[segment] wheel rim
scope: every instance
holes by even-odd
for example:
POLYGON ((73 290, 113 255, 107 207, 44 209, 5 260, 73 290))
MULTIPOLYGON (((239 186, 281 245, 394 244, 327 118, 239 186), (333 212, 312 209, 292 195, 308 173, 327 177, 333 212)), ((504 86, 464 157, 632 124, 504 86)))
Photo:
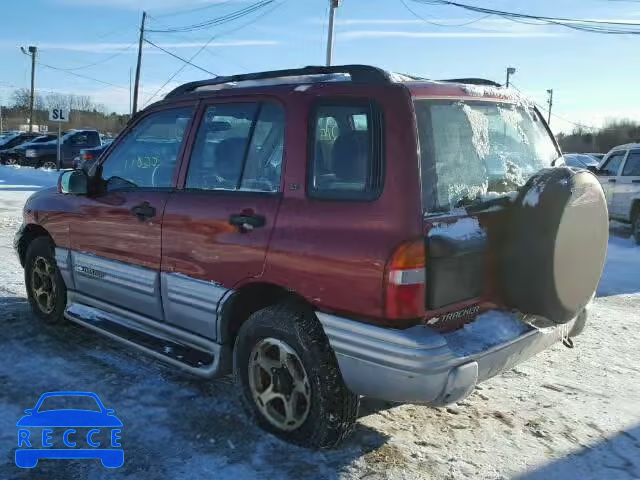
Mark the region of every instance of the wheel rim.
POLYGON ((55 269, 50 261, 40 256, 35 259, 31 274, 31 289, 33 297, 40 310, 45 314, 49 314, 54 310, 55 306, 56 294, 55 269))
POLYGON ((45 161, 42 167, 45 169, 56 169, 57 166, 55 162, 49 161, 46 162, 45 161))
POLYGON ((7 159, 6 162, 7 165, 16 165, 17 163, 16 159, 11 157, 7 159))
POLYGON ((249 382, 253 400, 260 411, 270 423, 280 429, 289 431, 294 430, 302 425, 308 416, 311 404, 311 391, 308 377, 301 361, 295 350, 283 341, 272 338, 265 338, 258 342, 254 347, 251 353, 248 366, 249 382))

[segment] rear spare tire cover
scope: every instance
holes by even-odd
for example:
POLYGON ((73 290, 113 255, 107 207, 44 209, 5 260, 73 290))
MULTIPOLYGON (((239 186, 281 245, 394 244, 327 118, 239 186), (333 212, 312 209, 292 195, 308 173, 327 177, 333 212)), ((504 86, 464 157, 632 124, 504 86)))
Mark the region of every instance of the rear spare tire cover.
POLYGON ((539 315, 557 324, 566 323, 576 316, 592 298, 600 279, 605 261, 608 238, 608 212, 604 193, 598 179, 588 171, 562 167, 543 170, 530 179, 520 192, 509 214, 501 273, 502 289, 507 305, 524 313, 539 315))

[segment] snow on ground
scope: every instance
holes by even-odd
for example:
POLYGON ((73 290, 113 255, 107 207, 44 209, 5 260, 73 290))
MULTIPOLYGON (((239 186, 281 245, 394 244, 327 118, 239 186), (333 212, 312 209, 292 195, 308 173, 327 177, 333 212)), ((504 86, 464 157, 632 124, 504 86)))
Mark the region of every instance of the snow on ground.
POLYGON ((229 378, 209 382, 195 379, 72 323, 52 328, 36 321, 26 303, 21 269, 10 245, 19 222, 21 207, 29 193, 22 185, 53 185, 57 175, 25 169, 16 170, 0 167, 0 416, 0 478, 95 479, 105 478, 144 479, 231 479, 258 478, 281 479, 317 478, 464 479, 623 479, 640 478, 640 376, 638 327, 640 323, 640 249, 630 241, 628 228, 614 224, 605 271, 587 328, 572 350, 559 345, 481 385, 472 396, 454 406, 438 409, 364 399, 355 434, 339 450, 312 452, 285 444, 264 433, 245 419, 229 378), (13 458, 18 436, 15 424, 26 408, 32 408, 42 392, 65 389, 94 391, 123 422, 124 466, 116 471, 104 469, 98 461, 42 460, 32 471, 17 469, 13 458))

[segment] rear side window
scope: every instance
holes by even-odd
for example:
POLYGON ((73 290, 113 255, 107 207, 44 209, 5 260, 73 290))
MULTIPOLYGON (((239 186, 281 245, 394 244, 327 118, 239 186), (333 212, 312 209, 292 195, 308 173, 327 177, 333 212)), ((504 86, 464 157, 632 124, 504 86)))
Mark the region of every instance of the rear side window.
POLYGON ((640 151, 634 151, 630 152, 624 167, 622 175, 625 176, 640 176, 640 151))
POLYGON ((310 196, 331 199, 373 199, 378 196, 381 184, 381 119, 378 109, 368 102, 344 104, 321 104, 313 112, 310 121, 311 134, 310 138, 309 155, 311 159, 308 178, 308 191, 310 196))
POLYGON ((617 176, 622 162, 627 152, 622 151, 620 152, 616 152, 611 155, 600 170, 600 175, 607 176, 617 176))
POLYGON ((239 103, 216 105, 208 107, 199 129, 189 167, 186 183, 186 189, 268 192, 279 192, 284 138, 284 110, 276 104, 239 103))

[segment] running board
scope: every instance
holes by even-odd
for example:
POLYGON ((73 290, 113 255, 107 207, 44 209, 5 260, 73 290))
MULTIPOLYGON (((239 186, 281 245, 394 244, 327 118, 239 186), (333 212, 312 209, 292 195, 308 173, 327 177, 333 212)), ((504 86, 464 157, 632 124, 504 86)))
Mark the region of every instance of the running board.
MULTIPOLYGON (((133 347, 163 361, 200 377, 211 378, 227 374, 230 370, 230 349, 213 341, 199 338, 173 328, 165 324, 156 329, 153 323, 159 323, 128 311, 121 311, 117 313, 81 303, 76 300, 69 303, 65 311, 65 317, 72 321, 115 340, 133 347), (184 337, 192 337, 192 341, 188 341, 184 337)), ((73 293, 69 292, 70 301, 74 297, 73 293)), ((91 303, 98 302, 92 299, 91 303)), ((115 308, 110 306, 110 311, 115 308)))

